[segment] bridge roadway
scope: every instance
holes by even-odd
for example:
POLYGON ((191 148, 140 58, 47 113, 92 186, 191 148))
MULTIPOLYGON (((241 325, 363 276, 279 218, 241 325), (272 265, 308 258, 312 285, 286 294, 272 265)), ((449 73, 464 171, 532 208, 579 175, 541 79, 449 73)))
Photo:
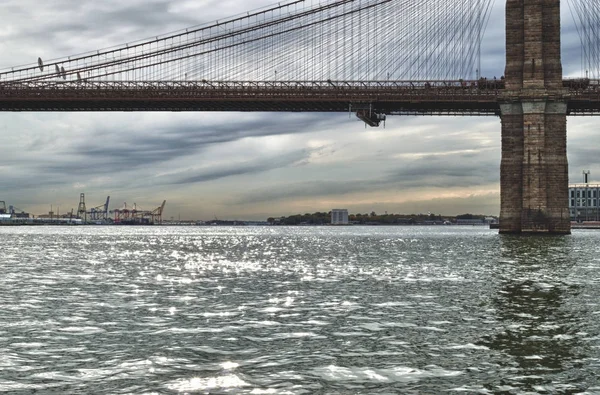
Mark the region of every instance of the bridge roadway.
MULTIPOLYGON (((267 81, 260 82, 228 81, 160 81, 136 82, 114 81, 64 81, 0 82, 0 111, 241 111, 338 112, 374 110, 379 113, 405 115, 500 115, 499 102, 518 100, 518 97, 506 97, 503 80, 477 80, 473 81, 315 81, 311 82, 267 81)), ((564 80, 561 97, 547 96, 550 100, 565 100, 568 104, 567 115, 589 115, 600 114, 600 80, 579 79, 575 80, 564 80)))

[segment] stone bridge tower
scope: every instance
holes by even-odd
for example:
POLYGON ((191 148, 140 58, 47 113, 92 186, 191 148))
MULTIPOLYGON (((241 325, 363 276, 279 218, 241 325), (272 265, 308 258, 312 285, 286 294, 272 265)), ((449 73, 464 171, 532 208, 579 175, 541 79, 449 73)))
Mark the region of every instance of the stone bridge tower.
POLYGON ((567 92, 563 89, 562 76, 560 29, 560 0, 506 0, 506 63, 505 78, 506 88, 500 100, 502 133, 501 192, 500 233, 547 233, 570 234, 570 221, 568 205, 568 166, 566 150, 566 130, 567 92))

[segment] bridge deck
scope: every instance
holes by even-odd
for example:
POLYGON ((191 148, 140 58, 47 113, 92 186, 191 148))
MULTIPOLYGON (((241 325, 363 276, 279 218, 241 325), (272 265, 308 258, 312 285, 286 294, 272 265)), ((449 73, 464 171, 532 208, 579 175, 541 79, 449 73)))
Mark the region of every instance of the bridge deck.
MULTIPOLYGON (((373 108, 382 113, 393 114, 450 115, 499 115, 498 101, 504 90, 502 81, 479 80, 475 81, 314 81, 310 82, 292 81, 239 82, 189 81, 125 82, 121 81, 27 82, 0 82, 0 111, 275 111, 298 112, 342 112, 373 108)), ((595 83, 582 84, 565 81, 570 114, 600 114, 600 86, 595 83)))

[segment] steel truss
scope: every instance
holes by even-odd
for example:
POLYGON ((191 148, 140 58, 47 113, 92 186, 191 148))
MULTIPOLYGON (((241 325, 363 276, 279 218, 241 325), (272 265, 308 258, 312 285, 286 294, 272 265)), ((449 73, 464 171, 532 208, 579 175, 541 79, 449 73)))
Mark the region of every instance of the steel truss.
MULTIPOLYGON (((382 114, 433 115, 499 115, 498 101, 504 91, 503 80, 451 81, 230 81, 204 81, 33 81, 0 83, 0 111, 249 111, 342 112, 370 109, 382 114)), ((565 80, 565 94, 563 99, 569 102, 568 111, 569 115, 591 115, 600 114, 600 85, 598 81, 584 81, 565 80)))

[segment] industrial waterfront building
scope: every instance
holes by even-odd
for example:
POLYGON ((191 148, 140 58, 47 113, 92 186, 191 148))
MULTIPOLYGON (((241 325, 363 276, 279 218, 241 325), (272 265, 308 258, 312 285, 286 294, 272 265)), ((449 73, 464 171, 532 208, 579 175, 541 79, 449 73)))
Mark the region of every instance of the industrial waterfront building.
POLYGON ((573 221, 600 221, 600 184, 577 184, 569 186, 569 203, 570 219, 573 221))
POLYGON ((348 210, 346 209, 333 209, 331 212, 331 224, 334 225, 348 225, 349 221, 348 220, 348 210))
POLYGON ((125 202, 123 208, 118 208, 113 210, 109 210, 110 195, 107 197, 105 203, 87 210, 85 199, 85 194, 81 192, 77 213, 72 209, 64 213, 54 212, 51 205, 49 213, 32 216, 28 213, 11 205, 7 210, 5 201, 0 201, 0 223, 5 224, 95 224, 99 225, 112 224, 137 225, 145 225, 162 224, 162 217, 166 201, 165 199, 159 207, 149 210, 142 210, 134 202, 133 206, 128 206, 125 202))

